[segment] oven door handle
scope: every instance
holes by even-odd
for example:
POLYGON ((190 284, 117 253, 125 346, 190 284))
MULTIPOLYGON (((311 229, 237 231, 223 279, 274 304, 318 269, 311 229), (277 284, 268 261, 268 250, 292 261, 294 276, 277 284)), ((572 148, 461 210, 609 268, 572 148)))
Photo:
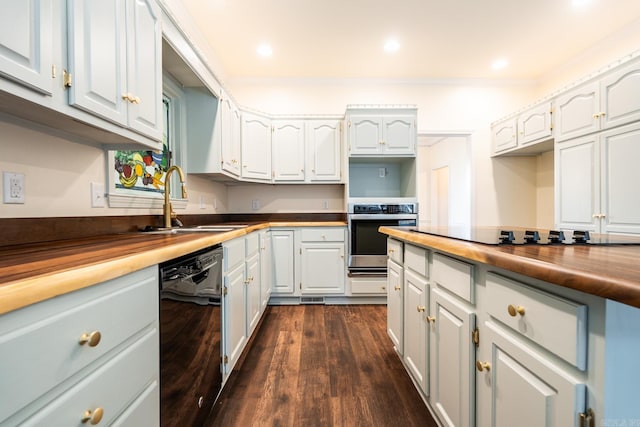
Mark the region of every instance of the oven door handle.
POLYGON ((349 214, 348 216, 349 220, 416 220, 418 215, 414 214, 349 214))

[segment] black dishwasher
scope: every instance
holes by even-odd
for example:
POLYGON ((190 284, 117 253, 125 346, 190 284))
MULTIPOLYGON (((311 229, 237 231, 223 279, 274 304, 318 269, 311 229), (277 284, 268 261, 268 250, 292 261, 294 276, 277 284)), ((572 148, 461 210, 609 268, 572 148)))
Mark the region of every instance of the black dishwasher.
POLYGON ((160 265, 160 402, 161 426, 203 426, 220 392, 222 383, 221 360, 221 323, 222 249, 219 245, 187 255, 164 263, 160 265))

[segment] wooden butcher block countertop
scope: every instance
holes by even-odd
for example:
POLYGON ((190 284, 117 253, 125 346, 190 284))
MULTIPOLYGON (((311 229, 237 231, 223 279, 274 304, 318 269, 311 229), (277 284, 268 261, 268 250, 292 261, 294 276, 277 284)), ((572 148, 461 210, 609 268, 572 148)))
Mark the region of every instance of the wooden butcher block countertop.
POLYGON ((489 245, 409 231, 404 231, 400 228, 388 227, 381 227, 380 231, 395 238, 473 261, 493 266, 558 285, 616 301, 640 308, 640 245, 612 245, 602 246, 580 245, 489 245))
POLYGON ((345 222, 337 221, 329 222, 272 222, 253 224, 241 229, 220 233, 197 232, 169 234, 139 233, 127 233, 41 243, 0 247, 0 314, 4 313, 60 295, 122 276, 128 273, 191 253, 267 227, 340 226, 345 226, 345 222))

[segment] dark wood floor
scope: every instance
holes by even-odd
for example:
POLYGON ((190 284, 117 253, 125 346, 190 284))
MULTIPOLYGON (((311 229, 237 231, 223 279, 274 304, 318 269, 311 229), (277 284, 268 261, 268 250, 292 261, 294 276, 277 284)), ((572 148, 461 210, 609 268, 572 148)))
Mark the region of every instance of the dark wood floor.
POLYGON ((207 426, 378 426, 416 426, 427 427, 436 425, 414 387, 396 354, 386 333, 386 307, 377 305, 339 306, 302 305, 298 306, 274 306, 267 309, 263 323, 241 365, 232 375, 207 426))

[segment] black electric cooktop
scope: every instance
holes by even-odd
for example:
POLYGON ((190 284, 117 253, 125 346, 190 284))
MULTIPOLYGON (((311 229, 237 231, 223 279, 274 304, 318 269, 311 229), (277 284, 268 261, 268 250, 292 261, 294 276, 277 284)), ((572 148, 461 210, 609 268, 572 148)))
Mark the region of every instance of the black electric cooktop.
POLYGON ((447 227, 413 226, 415 227, 405 227, 411 231, 479 243, 494 245, 522 245, 526 244, 547 245, 570 245, 574 244, 591 245, 640 245, 640 236, 635 236, 591 233, 587 231, 575 230, 562 230, 530 229, 519 227, 447 227))

